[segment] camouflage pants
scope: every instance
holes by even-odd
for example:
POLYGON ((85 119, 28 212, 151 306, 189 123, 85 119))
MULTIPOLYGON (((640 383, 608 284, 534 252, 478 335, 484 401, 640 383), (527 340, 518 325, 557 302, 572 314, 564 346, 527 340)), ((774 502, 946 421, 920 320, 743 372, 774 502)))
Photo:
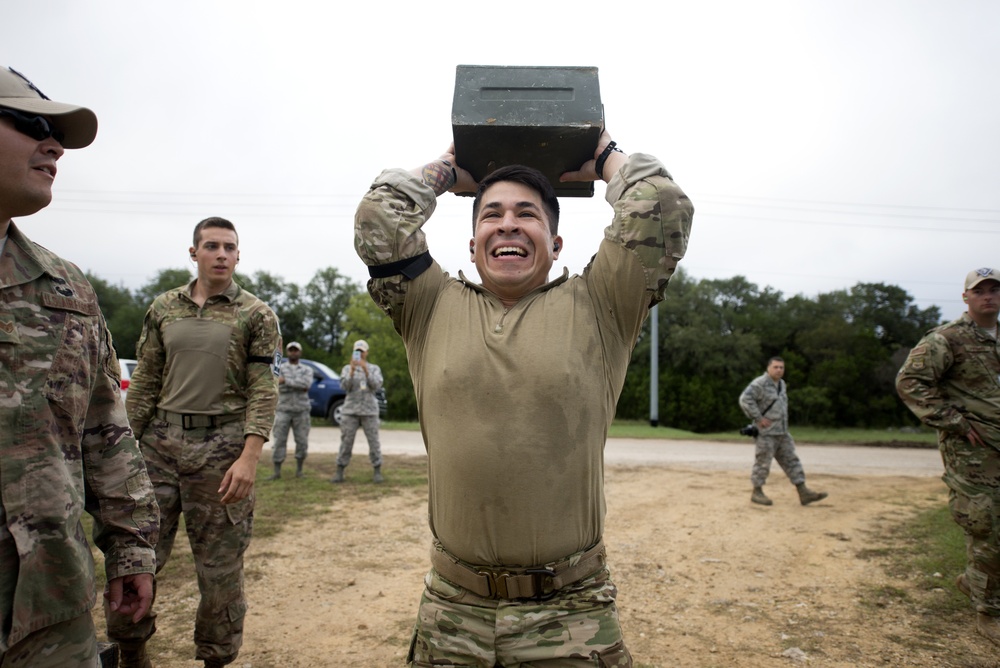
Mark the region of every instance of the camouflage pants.
POLYGON ((28 635, 4 653, 0 653, 0 668, 98 668, 98 652, 95 627, 92 616, 89 612, 76 618, 47 627, 28 635))
POLYGON ((431 570, 426 577, 417 620, 407 661, 411 667, 454 666, 488 668, 568 668, 585 666, 631 668, 632 659, 624 644, 615 602, 617 591, 606 568, 559 591, 556 597, 544 601, 484 599, 447 581, 431 570))
POLYGON ((308 408, 298 411, 292 411, 280 410, 276 411, 272 432, 273 455, 272 461, 279 464, 285 461, 289 428, 291 427, 296 445, 295 454, 295 459, 303 460, 307 457, 308 437, 310 429, 310 413, 308 408))
POLYGON ((947 435, 938 440, 946 473, 942 477, 949 489, 949 506, 953 518, 965 533, 967 549, 966 580, 971 590, 971 597, 977 611, 994 616, 1000 616, 1000 452, 992 447, 975 446, 963 437, 947 435))
POLYGON ((375 415, 358 415, 342 414, 340 423, 341 435, 341 443, 336 463, 340 466, 347 467, 351 460, 355 436, 359 426, 362 426, 369 446, 369 457, 372 467, 382 466, 382 460, 379 437, 379 417, 375 415))
MULTIPOLYGON (((251 540, 253 521, 254 494, 237 503, 222 505, 218 490, 225 473, 243 451, 243 422, 233 421, 214 428, 183 429, 160 420, 152 420, 143 435, 140 445, 160 510, 160 536, 156 548, 157 572, 169 561, 182 512, 194 560, 201 597, 195 620, 194 638, 197 660, 211 659, 233 660, 242 644, 243 622, 247 607, 243 584, 243 556, 251 540)), ((155 632, 155 611, 135 625, 117 615, 110 615, 105 605, 109 637, 117 641, 144 640, 155 632)))
POLYGON ((764 485, 769 475, 772 459, 776 460, 793 485, 798 485, 805 482, 805 475, 801 462, 796 454, 794 441, 789 433, 772 435, 760 435, 756 438, 755 459, 751 476, 751 481, 754 487, 760 487, 764 485))

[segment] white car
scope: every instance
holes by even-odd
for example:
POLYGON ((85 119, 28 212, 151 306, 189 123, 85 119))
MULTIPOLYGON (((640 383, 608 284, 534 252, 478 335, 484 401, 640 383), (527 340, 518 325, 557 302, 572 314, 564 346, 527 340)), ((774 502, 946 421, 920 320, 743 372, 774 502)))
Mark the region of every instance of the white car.
POLYGON ((123 402, 125 399, 130 382, 130 378, 137 365, 137 361, 130 359, 119 359, 121 376, 121 385, 120 390, 123 402))

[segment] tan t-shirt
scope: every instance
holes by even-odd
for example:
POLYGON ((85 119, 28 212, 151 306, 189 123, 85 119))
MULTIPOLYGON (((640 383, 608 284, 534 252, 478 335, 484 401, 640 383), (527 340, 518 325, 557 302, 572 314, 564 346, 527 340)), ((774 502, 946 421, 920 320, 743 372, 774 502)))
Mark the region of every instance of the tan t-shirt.
MULTIPOLYGON (((429 463, 429 512, 432 531, 450 553, 472 564, 508 567, 542 565, 589 547, 602 537, 606 509, 603 490, 603 450, 632 350, 650 306, 661 300, 664 287, 686 249, 692 214, 691 204, 656 159, 636 153, 608 186, 608 199, 616 212, 598 252, 582 276, 561 277, 526 296, 510 309, 480 286, 447 276, 436 263, 412 281, 398 276, 372 280, 368 287, 375 301, 389 313, 406 346, 429 463)), ((356 218, 356 245, 360 256, 370 265, 386 264, 427 250, 421 227, 434 208, 434 192, 401 170, 386 170, 360 204, 356 218)))

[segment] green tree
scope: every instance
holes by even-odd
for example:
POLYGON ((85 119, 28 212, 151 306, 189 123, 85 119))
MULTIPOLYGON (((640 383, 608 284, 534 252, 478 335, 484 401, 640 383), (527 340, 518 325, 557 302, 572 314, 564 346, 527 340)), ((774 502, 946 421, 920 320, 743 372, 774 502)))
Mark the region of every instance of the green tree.
POLYGON ((305 287, 306 304, 305 309, 304 336, 313 348, 326 354, 329 359, 332 354, 340 351, 345 339, 344 324, 344 314, 352 298, 361 291, 359 286, 340 273, 337 269, 330 267, 317 272, 305 287))
POLYGON ((144 310, 136 301, 130 290, 122 285, 115 286, 88 271, 86 275, 97 295, 99 305, 112 335, 113 342, 117 355, 121 358, 131 359, 135 357, 135 349, 141 332, 144 310))
MULTIPOLYGON (((391 320, 378 308, 367 293, 360 293, 353 296, 345 312, 344 325, 344 342, 341 348, 342 366, 350 357, 354 340, 363 339, 370 343, 370 360, 381 368, 386 390, 389 418, 395 420, 417 420, 417 406, 411 378, 409 373, 405 349, 402 340, 393 327, 391 320)), ((334 368, 341 369, 340 364, 334 368)))
POLYGON ((278 317, 284 342, 298 341, 308 348, 302 352, 307 358, 310 354, 310 341, 303 340, 308 338, 305 331, 306 305, 302 298, 299 286, 263 270, 259 270, 251 277, 240 275, 236 277, 240 285, 268 304, 278 317))

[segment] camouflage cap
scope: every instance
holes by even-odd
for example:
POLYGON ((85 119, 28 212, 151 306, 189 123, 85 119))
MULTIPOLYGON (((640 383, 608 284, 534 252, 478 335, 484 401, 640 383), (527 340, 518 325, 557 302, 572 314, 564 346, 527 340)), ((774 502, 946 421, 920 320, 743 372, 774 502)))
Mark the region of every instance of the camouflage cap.
POLYGON ((354 350, 359 350, 367 352, 369 349, 367 342, 363 340, 357 340, 354 345, 354 350))
POLYGON ((98 123, 94 112, 84 107, 52 101, 36 86, 28 79, 11 68, 0 69, 0 107, 6 108, 46 117, 52 125, 64 134, 62 146, 68 149, 82 148, 91 144, 96 136, 98 123))
POLYGON ((1000 283, 1000 269, 986 268, 981 268, 969 272, 965 280, 964 289, 968 290, 973 288, 982 282, 988 280, 993 280, 1000 283))
POLYGON ((287 350, 294 349, 302 350, 302 347, 300 343, 296 341, 292 341, 287 344, 286 347, 287 350))

